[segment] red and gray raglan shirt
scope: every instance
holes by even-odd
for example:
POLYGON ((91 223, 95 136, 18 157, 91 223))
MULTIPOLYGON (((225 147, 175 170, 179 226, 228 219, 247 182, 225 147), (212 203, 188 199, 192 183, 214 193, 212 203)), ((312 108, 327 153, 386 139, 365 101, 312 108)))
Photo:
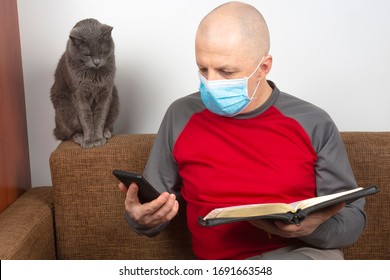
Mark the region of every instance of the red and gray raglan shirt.
MULTIPOLYGON (((339 131, 329 116, 320 108, 280 91, 273 83, 269 81, 273 91, 267 102, 254 111, 233 117, 223 117, 207 110, 201 100, 199 92, 189 95, 174 102, 167 111, 160 128, 144 172, 145 177, 160 191, 175 192, 185 199, 188 225, 192 236, 193 250, 196 256, 201 259, 243 259, 291 244, 301 244, 322 248, 337 248, 351 244, 358 239, 365 226, 364 199, 360 199, 347 206, 308 236, 299 239, 285 238, 268 234, 247 222, 239 222, 206 228, 198 223, 198 218, 215 208, 246 204, 282 202, 289 203, 304 199, 352 189, 357 187, 339 131)), ((152 236, 158 234, 165 225, 150 229, 144 229, 128 218, 129 222, 137 232, 152 236)))

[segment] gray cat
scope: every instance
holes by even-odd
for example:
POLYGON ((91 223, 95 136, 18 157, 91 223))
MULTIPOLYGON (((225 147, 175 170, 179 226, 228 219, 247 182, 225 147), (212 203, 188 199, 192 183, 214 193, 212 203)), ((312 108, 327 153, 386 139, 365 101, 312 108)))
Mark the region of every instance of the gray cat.
POLYGON ((113 125, 118 116, 119 104, 117 90, 114 84, 115 68, 114 44, 111 34, 113 28, 94 19, 86 19, 77 23, 71 31, 67 44, 66 50, 59 61, 55 73, 55 81, 51 89, 51 98, 55 111, 55 123, 54 136, 59 140, 67 140, 71 139, 83 147, 101 146, 112 136, 113 125))

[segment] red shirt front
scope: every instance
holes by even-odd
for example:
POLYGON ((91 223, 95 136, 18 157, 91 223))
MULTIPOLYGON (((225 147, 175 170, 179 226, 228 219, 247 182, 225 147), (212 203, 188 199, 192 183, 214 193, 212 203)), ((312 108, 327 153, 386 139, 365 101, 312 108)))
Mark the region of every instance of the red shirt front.
POLYGON ((316 196, 315 163, 317 159, 317 155, 312 146, 311 140, 303 128, 295 119, 285 116, 276 107, 271 106, 267 111, 255 117, 246 119, 227 118, 214 114, 207 110, 192 115, 175 142, 173 149, 173 156, 177 164, 182 181, 182 194, 187 203, 187 215, 189 228, 193 237, 193 251, 199 258, 208 259, 223 259, 227 255, 231 259, 242 259, 298 242, 294 239, 286 239, 276 236, 269 237, 266 233, 247 222, 241 222, 211 227, 204 227, 197 223, 199 217, 205 215, 210 211, 215 208, 246 204, 281 202, 288 203, 316 196))

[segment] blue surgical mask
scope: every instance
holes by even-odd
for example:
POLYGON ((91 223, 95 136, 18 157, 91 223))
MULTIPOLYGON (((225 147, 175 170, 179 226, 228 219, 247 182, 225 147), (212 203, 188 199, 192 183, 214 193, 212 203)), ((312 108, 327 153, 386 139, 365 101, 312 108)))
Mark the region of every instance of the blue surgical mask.
POLYGON ((250 76, 238 79, 215 80, 209 81, 199 73, 200 81, 200 90, 201 98, 207 109, 216 114, 223 116, 231 117, 236 115, 243 111, 255 98, 254 96, 261 81, 258 82, 256 87, 251 96, 248 95, 248 81, 259 68, 264 58, 264 56, 256 68, 250 76))

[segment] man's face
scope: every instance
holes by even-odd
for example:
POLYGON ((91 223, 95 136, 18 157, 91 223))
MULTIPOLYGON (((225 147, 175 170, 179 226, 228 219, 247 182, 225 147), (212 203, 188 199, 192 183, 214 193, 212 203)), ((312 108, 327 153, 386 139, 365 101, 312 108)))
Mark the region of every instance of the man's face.
MULTIPOLYGON (((227 32, 218 32, 218 29, 213 32, 203 32, 202 30, 198 31, 195 43, 196 61, 200 74, 204 76, 207 80, 213 80, 234 79, 246 77, 251 75, 260 61, 256 61, 253 57, 241 38, 227 32)), ((249 79, 248 90, 249 92, 253 92, 258 82, 255 75, 249 79)))

